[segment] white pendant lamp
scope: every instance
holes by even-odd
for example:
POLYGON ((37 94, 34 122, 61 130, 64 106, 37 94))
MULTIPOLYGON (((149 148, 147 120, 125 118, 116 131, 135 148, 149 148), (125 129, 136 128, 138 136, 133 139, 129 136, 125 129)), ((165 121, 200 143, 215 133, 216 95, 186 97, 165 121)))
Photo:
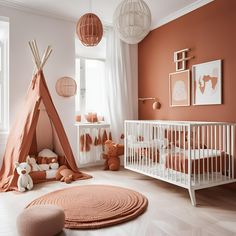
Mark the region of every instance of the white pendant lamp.
POLYGON ((114 27, 118 34, 120 38, 120 39, 129 44, 136 44, 143 40, 149 32, 150 31, 151 21, 151 13, 149 8, 146 3, 142 0, 123 0, 119 5, 116 10, 113 17, 113 23, 114 27))

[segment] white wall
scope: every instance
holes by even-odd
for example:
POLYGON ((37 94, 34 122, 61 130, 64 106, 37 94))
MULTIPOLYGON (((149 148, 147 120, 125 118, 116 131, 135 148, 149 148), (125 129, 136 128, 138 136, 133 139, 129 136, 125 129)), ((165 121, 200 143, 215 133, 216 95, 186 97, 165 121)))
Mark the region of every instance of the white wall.
MULTIPOLYGON (((74 111, 75 103, 74 98, 63 98, 57 95, 55 88, 55 84, 57 79, 63 76, 70 76, 74 78, 75 74, 75 44, 74 40, 75 36, 75 27, 74 23, 32 14, 14 9, 0 6, 0 16, 8 17, 10 24, 10 50, 9 55, 10 63, 10 85, 9 89, 10 101, 10 127, 17 116, 18 112, 24 109, 22 106, 24 97, 30 82, 34 65, 32 61, 32 56, 28 44, 28 40, 36 39, 38 43, 39 49, 44 50, 47 45, 52 45, 53 51, 44 69, 45 77, 55 105, 61 118, 73 150, 76 155, 76 130, 74 126, 74 111)), ((0 150, 0 154, 4 151, 0 150)))

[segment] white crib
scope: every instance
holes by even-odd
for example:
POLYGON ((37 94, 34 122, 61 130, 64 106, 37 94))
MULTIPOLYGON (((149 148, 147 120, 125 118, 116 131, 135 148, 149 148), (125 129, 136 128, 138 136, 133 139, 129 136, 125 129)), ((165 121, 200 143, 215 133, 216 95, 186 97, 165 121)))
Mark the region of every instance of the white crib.
POLYGON ((177 185, 184 188, 188 189, 191 199, 192 205, 196 206, 195 190, 236 182, 234 173, 235 151, 235 124, 230 123, 208 122, 161 121, 130 121, 125 121, 125 168, 177 185))

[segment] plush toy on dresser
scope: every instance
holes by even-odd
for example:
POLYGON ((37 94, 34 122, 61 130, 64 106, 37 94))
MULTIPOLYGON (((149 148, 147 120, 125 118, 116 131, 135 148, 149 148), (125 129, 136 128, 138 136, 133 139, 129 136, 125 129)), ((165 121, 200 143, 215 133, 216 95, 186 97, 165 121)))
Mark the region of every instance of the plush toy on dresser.
POLYGON ((26 162, 19 163, 17 162, 15 163, 15 167, 19 175, 17 183, 18 189, 18 191, 23 192, 27 191, 26 190, 26 189, 31 190, 33 187, 33 182, 31 176, 29 174, 31 170, 31 168, 28 162, 30 160, 28 159, 27 158, 26 162))
POLYGON ((120 166, 120 156, 124 154, 124 145, 120 144, 117 144, 110 140, 107 140, 105 143, 105 151, 103 154, 103 159, 105 159, 106 160, 104 166, 105 164, 104 170, 110 170, 115 171, 119 170, 120 166))

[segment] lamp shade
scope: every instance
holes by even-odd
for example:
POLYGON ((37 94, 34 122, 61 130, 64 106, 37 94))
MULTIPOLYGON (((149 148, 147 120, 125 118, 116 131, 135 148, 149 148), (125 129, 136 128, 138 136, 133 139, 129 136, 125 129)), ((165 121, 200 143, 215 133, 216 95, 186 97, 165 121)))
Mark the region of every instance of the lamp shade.
POLYGON ((151 13, 149 8, 146 3, 142 0, 124 0, 124 1, 120 3, 115 12, 113 18, 113 23, 114 27, 120 38, 120 39, 129 44, 134 44, 138 43, 143 40, 148 33, 149 33, 151 24, 151 13))
POLYGON ((88 46, 95 46, 101 41, 103 34, 103 27, 101 21, 98 16, 92 13, 88 13, 84 15, 78 20, 78 22, 76 28, 76 32, 79 38, 83 45, 88 46))
POLYGON ((75 95, 77 90, 77 85, 75 80, 69 77, 63 77, 59 79, 58 79, 56 83, 56 90, 59 96, 66 97, 70 97, 75 95))

